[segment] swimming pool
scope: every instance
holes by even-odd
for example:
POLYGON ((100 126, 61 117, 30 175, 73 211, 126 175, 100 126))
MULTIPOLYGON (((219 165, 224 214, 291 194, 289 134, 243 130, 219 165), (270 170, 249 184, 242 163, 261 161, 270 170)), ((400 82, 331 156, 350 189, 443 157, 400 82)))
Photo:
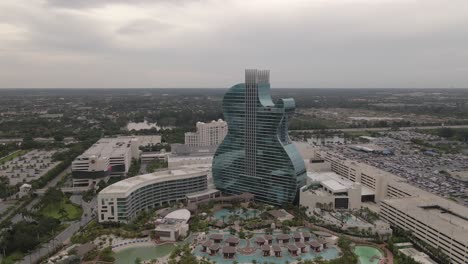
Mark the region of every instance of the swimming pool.
POLYGON ((377 248, 370 246, 356 246, 354 249, 354 253, 358 256, 360 264, 375 264, 379 263, 379 260, 383 257, 383 253, 377 248))
POLYGON ((261 212, 258 210, 249 209, 246 211, 244 213, 242 209, 237 209, 231 212, 230 210, 226 209, 221 209, 215 212, 214 213, 214 217, 218 220, 222 220, 227 221, 229 220, 229 216, 233 215, 237 215, 242 218, 245 219, 253 218, 254 217, 259 216, 261 212))

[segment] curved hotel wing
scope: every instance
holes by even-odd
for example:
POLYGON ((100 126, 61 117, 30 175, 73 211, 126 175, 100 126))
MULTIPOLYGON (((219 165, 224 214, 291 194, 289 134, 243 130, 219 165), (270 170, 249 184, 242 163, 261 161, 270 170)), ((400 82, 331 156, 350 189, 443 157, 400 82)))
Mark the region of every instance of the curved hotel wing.
POLYGON ((152 208, 186 199, 187 195, 199 192, 206 191, 208 187, 208 179, 211 175, 210 169, 210 165, 205 165, 189 166, 171 170, 165 170, 133 177, 120 181, 105 188, 98 195, 98 218, 99 222, 128 222, 140 212, 152 208))
POLYGON ((223 109, 225 118, 228 124, 228 133, 224 140, 217 150, 213 160, 213 178, 217 189, 227 194, 240 194, 246 192, 252 193, 258 201, 279 205, 293 202, 299 189, 305 182, 306 171, 302 157, 290 140, 287 132, 288 120, 294 112, 295 104, 293 99, 281 99, 277 104, 273 103, 270 93, 269 72, 264 70, 246 70, 245 83, 234 85, 225 95, 223 101, 223 109))

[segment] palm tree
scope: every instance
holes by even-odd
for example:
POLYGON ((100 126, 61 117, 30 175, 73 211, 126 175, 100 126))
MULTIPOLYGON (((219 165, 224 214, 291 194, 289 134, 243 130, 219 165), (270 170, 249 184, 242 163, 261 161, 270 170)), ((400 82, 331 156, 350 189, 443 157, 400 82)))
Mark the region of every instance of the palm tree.
POLYGON ((63 219, 67 217, 68 214, 66 210, 62 207, 63 208, 60 208, 58 212, 63 219))

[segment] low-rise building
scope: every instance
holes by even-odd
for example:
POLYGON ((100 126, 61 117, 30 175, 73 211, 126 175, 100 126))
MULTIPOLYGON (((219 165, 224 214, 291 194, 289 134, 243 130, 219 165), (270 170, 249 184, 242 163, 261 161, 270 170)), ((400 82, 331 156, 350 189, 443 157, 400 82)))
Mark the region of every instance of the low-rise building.
POLYGON ((130 137, 119 137, 115 138, 103 138, 99 140, 72 162, 72 171, 73 185, 77 187, 85 187, 97 183, 102 180, 107 181, 110 176, 125 176, 129 169, 133 157, 138 158, 139 154, 138 145, 138 139, 130 137))
POLYGON ((30 195, 32 189, 32 185, 28 184, 24 184, 19 187, 19 191, 17 195, 19 197, 17 198, 21 198, 25 196, 30 195))
POLYGON ((182 238, 186 237, 189 229, 189 225, 187 223, 191 216, 191 212, 186 209, 181 209, 172 212, 167 215, 162 219, 158 220, 155 230, 155 238, 161 241, 169 241, 174 242, 182 238))
POLYGON ((312 135, 308 140, 307 138, 307 143, 314 146, 330 145, 337 144, 345 144, 349 142, 350 141, 346 139, 343 134, 337 135, 324 135, 318 134, 320 135, 312 135))
POLYGON ((184 166, 188 166, 193 165, 193 166, 198 165, 207 165, 211 166, 213 160, 213 156, 211 155, 199 155, 195 156, 170 156, 168 159, 168 167, 171 168, 176 168, 184 166))
POLYGON ((145 153, 141 153, 140 158, 142 163, 148 163, 154 161, 168 162, 169 153, 163 152, 143 152, 145 153))
POLYGON ((433 261, 428 255, 415 249, 411 247, 409 248, 403 248, 398 250, 399 253, 411 258, 417 262, 421 264, 437 264, 437 262, 433 261))
POLYGON ((311 212, 316 208, 322 209, 326 208, 330 210, 339 209, 359 209, 361 206, 361 200, 362 192, 370 192, 366 188, 362 188, 361 184, 352 182, 332 172, 318 173, 314 173, 308 172, 307 177, 307 184, 300 189, 299 197, 300 199, 300 205, 307 207, 309 212, 311 212))

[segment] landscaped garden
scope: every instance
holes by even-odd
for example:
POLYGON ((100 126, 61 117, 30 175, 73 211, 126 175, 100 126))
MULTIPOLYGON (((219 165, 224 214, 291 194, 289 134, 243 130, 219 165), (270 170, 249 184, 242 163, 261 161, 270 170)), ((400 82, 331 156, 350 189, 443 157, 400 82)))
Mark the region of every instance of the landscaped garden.
POLYGON ((59 190, 54 188, 50 188, 46 193, 37 206, 39 209, 39 213, 45 216, 65 221, 71 221, 75 220, 80 219, 83 212, 82 208, 79 206, 74 204, 70 201, 69 197, 64 194, 59 190))
POLYGON ((71 202, 68 197, 64 197, 63 199, 57 202, 45 205, 40 211, 44 215, 49 217, 61 220, 71 221, 79 219, 84 211, 79 206, 72 203, 71 202))

